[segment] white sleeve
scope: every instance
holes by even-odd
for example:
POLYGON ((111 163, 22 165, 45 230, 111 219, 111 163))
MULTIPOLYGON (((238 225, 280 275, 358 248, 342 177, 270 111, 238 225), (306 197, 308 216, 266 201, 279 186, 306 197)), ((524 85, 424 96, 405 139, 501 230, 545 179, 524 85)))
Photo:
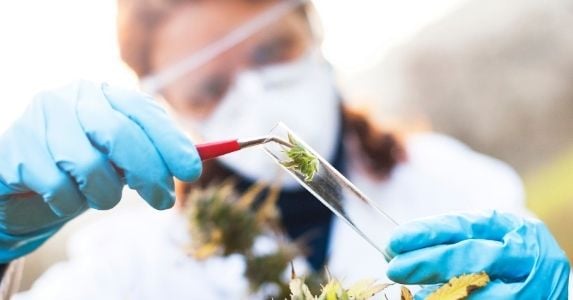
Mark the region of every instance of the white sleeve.
POLYGON ((71 236, 67 246, 68 260, 57 263, 44 272, 40 278, 36 280, 30 290, 16 295, 11 299, 18 300, 34 300, 38 299, 47 300, 73 300, 80 299, 84 300, 99 299, 130 299, 129 291, 124 288, 130 284, 126 281, 138 277, 131 274, 126 274, 125 270, 130 270, 132 262, 129 258, 135 256, 137 252, 131 246, 126 232, 128 224, 122 223, 119 227, 117 222, 111 218, 93 223, 79 230, 71 236))
POLYGON ((38 279, 29 291, 17 294, 12 297, 13 300, 34 300, 39 299, 54 300, 58 299, 62 300, 83 299, 116 299, 113 297, 108 297, 104 296, 105 292, 110 290, 110 287, 105 285, 105 281, 101 282, 92 277, 100 272, 94 270, 99 268, 92 264, 87 263, 87 260, 79 260, 76 259, 59 263, 53 266, 38 279))
POLYGON ((398 166, 393 172, 389 180, 379 190, 381 199, 388 208, 403 221, 433 215, 466 211, 493 210, 505 211, 525 215, 530 214, 525 207, 525 194, 523 184, 520 178, 514 170, 506 164, 498 160, 476 152, 460 142, 449 137, 433 133, 423 133, 409 137, 406 143, 406 148, 408 152, 408 161, 398 166))
POLYGON ((78 300, 104 299, 108 300, 141 299, 197 299, 198 295, 202 300, 231 299, 247 290, 248 286, 243 279, 244 261, 233 256, 225 259, 215 259, 204 261, 198 261, 191 259, 185 249, 190 244, 185 219, 175 211, 158 211, 145 207, 105 218, 78 231, 70 240, 68 246, 69 259, 52 267, 35 283, 30 291, 18 295, 14 300, 78 300))

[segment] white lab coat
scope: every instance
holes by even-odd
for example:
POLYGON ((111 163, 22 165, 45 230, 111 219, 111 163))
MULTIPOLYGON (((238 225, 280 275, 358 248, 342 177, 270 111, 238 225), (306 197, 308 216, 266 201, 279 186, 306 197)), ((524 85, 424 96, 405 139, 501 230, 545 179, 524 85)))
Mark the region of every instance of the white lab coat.
MULTIPOLYGON (((244 262, 238 257, 197 262, 186 255, 184 247, 190 243, 184 218, 175 211, 156 212, 149 208, 142 208, 123 214, 104 219, 82 229, 71 238, 68 249, 69 260, 57 264, 51 268, 35 283, 30 291, 16 296, 14 300, 41 299, 67 300, 112 299, 243 299, 247 289, 247 284, 241 275, 244 269, 244 262)), ((458 211, 487 210, 495 209, 527 215, 524 205, 524 194, 522 184, 516 173, 504 163, 474 152, 462 144, 450 138, 435 134, 428 133, 411 136, 406 143, 409 160, 396 168, 389 179, 382 182, 369 179, 357 168, 350 168, 349 178, 361 190, 375 201, 400 223, 421 217, 458 211)), ((328 268, 333 275, 348 282, 366 278, 385 280, 386 263, 381 255, 344 224, 336 220, 333 228, 328 268)), ((346 209, 363 209, 347 204, 346 209)), ((265 247, 265 241, 260 241, 261 252, 265 247)))

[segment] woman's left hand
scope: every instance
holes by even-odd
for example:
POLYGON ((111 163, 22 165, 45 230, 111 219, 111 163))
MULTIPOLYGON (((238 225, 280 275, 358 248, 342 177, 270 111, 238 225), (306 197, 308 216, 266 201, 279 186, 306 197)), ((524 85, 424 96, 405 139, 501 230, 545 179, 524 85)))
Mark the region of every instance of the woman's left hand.
MULTIPOLYGON (((480 299, 567 299, 570 268, 569 262, 565 254, 544 224, 539 221, 526 219, 504 213, 494 212, 484 215, 450 215, 428 218, 400 226, 391 239, 387 250, 393 257, 389 264, 388 277, 397 282, 407 284, 435 284, 444 283, 456 276, 471 273, 486 272, 492 280, 487 286, 471 294, 471 298, 480 299)), ((422 299, 436 287, 424 289, 415 297, 422 299)))

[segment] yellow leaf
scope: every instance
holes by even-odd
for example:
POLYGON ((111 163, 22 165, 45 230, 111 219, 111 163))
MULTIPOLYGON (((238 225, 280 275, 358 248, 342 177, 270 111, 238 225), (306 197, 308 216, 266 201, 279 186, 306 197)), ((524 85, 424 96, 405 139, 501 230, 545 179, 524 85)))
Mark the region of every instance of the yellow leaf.
POLYGON ((438 289, 427 298, 427 300, 461 300, 466 298, 475 290, 481 288, 485 286, 489 283, 490 279, 488 275, 484 272, 481 273, 464 275, 457 277, 452 278, 449 282, 438 289))
POLYGON ((211 257, 217 253, 221 247, 217 244, 213 243, 207 243, 192 252, 193 255, 196 259, 200 260, 204 260, 211 257))
POLYGON ((340 283, 336 280, 331 279, 322 289, 322 293, 319 297, 319 299, 332 300, 336 300, 343 296, 346 293, 340 283))
POLYGON ((370 299, 374 296, 382 291, 392 284, 387 283, 385 284, 377 284, 375 280, 362 280, 352 285, 348 290, 348 295, 350 299, 359 300, 363 300, 370 299))
POLYGON ((404 286, 401 286, 401 300, 413 300, 413 296, 409 289, 404 286))

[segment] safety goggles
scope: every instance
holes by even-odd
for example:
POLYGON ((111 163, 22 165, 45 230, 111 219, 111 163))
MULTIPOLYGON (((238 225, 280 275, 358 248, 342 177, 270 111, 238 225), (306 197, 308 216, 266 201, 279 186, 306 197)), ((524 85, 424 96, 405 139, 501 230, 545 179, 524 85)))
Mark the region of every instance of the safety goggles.
POLYGON ((158 72, 142 78, 141 83, 142 89, 149 93, 162 95, 179 111, 185 112, 187 107, 195 117, 202 117, 225 96, 234 83, 236 74, 244 70, 259 69, 288 62, 307 52, 308 45, 297 39, 295 35, 284 28, 281 23, 285 21, 286 17, 308 2, 305 0, 284 0, 256 16, 219 39, 184 59, 158 72))

